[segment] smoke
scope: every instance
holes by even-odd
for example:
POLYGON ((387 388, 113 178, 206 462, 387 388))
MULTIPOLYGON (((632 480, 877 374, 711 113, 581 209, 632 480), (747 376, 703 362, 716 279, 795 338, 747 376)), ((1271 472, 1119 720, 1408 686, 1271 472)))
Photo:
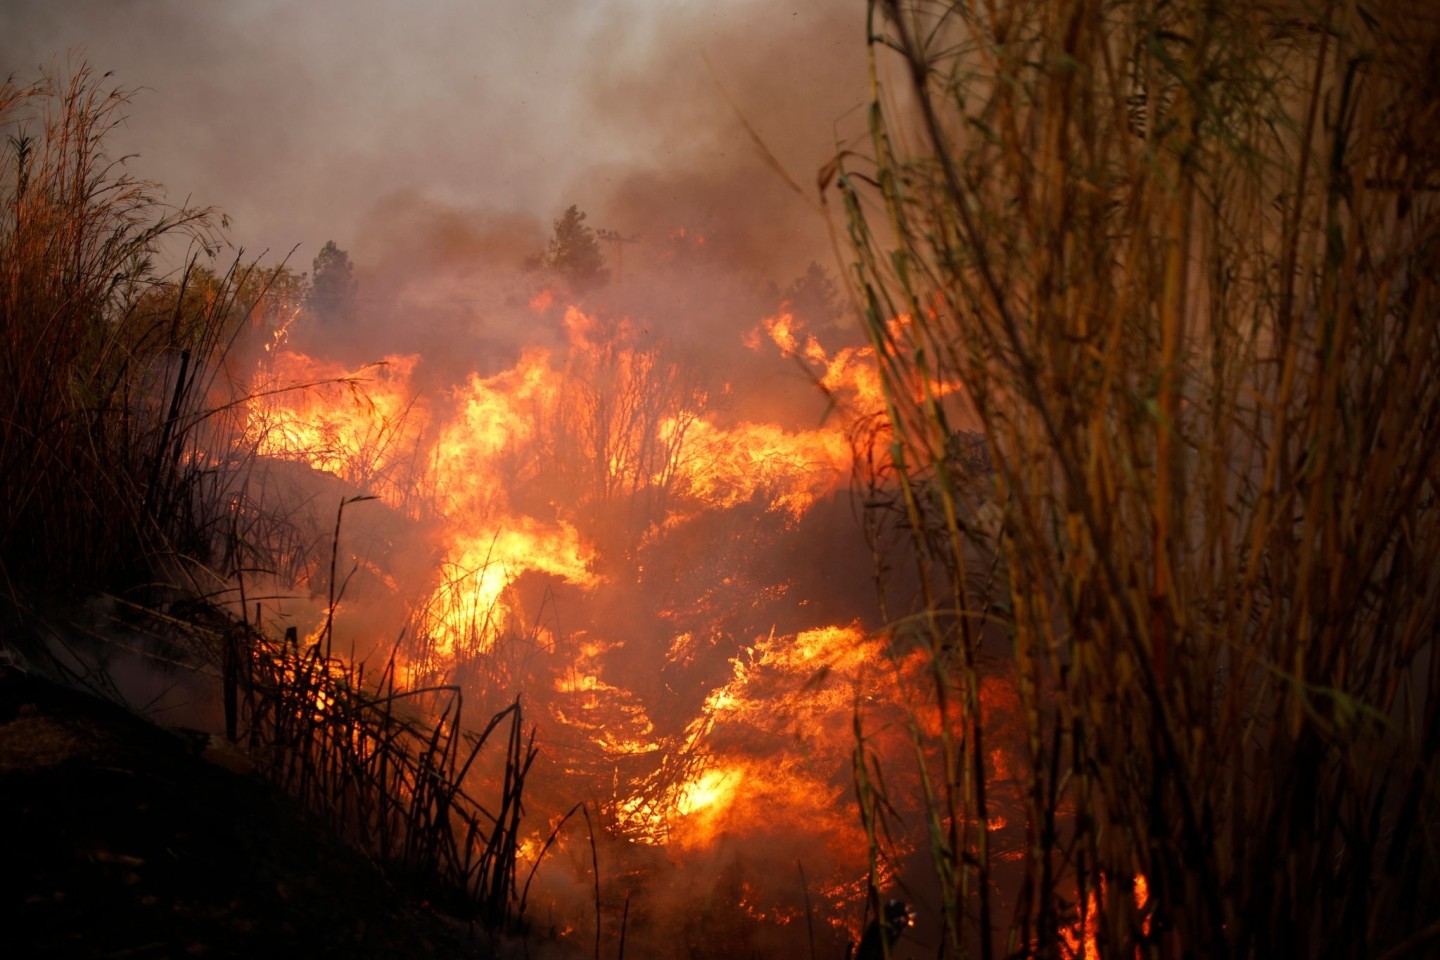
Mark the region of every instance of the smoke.
POLYGON ((418 9, 387 2, 257 0, 216 6, 141 0, 130 2, 13 0, 0 15, 0 71, 29 80, 42 65, 86 62, 124 87, 139 89, 126 126, 114 132, 116 153, 138 154, 132 169, 166 184, 171 199, 217 205, 232 217, 234 241, 254 255, 282 256, 298 243, 303 263, 330 238, 367 266, 394 250, 372 241, 375 218, 401 195, 438 210, 504 212, 547 221, 572 202, 591 212, 593 221, 656 242, 677 226, 733 233, 735 257, 807 262, 824 226, 801 224, 805 208, 766 167, 734 113, 738 110, 803 185, 834 148, 836 125, 864 94, 862 6, 810 0, 781 7, 751 0, 723 5, 565 2, 489 5, 443 0, 418 9), (716 81, 735 99, 732 111, 716 81))
POLYGON ((608 189, 601 211, 634 231, 653 238, 678 225, 706 235, 721 257, 738 265, 793 275, 829 253, 823 218, 810 206, 817 201, 816 172, 859 128, 865 69, 861 6, 743 4, 716 12, 701 5, 668 7, 661 27, 664 39, 652 45, 645 58, 614 61, 601 71, 590 91, 595 111, 613 118, 635 148, 624 165, 603 171, 608 189))
POLYGON ((325 351, 352 365, 394 354, 421 353, 420 375, 431 388, 504 369, 525 345, 558 343, 555 325, 537 325, 524 309, 540 282, 522 268, 543 250, 552 219, 573 203, 589 214, 589 224, 634 241, 603 244, 613 283, 591 299, 594 308, 627 314, 706 368, 717 392, 748 377, 743 416, 774 407, 810 427, 825 409, 791 367, 762 372, 739 340, 778 304, 774 293, 815 261, 835 268, 829 225, 817 205, 816 172, 864 127, 859 105, 865 97, 864 5, 808 0, 781 6, 755 0, 717 4, 656 4, 632 0, 489 5, 443 0, 418 10, 387 2, 257 0, 214 6, 139 0, 132 2, 15 0, 0 15, 0 69, 27 80, 46 64, 60 71, 84 61, 137 93, 110 147, 136 174, 162 182, 172 201, 215 205, 231 218, 231 241, 248 255, 304 271, 327 239, 349 252, 359 279, 360 318, 325 351))
MULTIPOLYGON (((446 0, 416 10, 387 2, 257 0, 214 6, 138 0, 132 2, 15 0, 0 15, 0 69, 26 81, 45 65, 60 72, 84 62, 136 94, 110 145, 135 174, 162 182, 171 201, 214 205, 230 216, 232 243, 267 264, 285 257, 301 273, 328 239, 350 253, 360 282, 358 319, 339 337, 325 330, 325 352, 349 364, 418 352, 424 386, 438 388, 505 368, 525 346, 558 344, 556 324, 537 324, 524 308, 543 282, 523 269, 544 247, 551 220, 572 203, 589 213, 589 223, 634 242, 603 244, 613 281, 590 305, 630 316, 707 371, 716 395, 748 378, 742 416, 776 408, 809 427, 826 409, 791 367, 763 371, 739 343, 748 329, 778 306, 776 292, 814 260, 835 268, 829 224, 817 206, 816 172, 864 123, 857 106, 865 96, 863 5, 810 0, 780 6, 755 0, 718 4, 655 4, 632 0, 485 5, 446 0)), ((319 347, 296 330, 299 346, 319 347)))

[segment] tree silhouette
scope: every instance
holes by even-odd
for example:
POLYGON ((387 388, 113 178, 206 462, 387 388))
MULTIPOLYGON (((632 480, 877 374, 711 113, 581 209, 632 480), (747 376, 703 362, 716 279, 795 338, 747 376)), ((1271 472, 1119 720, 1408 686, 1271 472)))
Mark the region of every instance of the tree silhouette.
POLYGON ((574 289, 581 290, 595 287, 607 282, 609 274, 604 265, 604 259, 593 230, 585 224, 586 214, 575 205, 571 205, 562 216, 554 221, 554 231, 545 255, 545 265, 561 275, 574 289))
POLYGON ((353 311, 356 288, 352 265, 347 252, 339 248, 333 240, 328 240, 314 260, 313 264, 311 301, 315 313, 322 322, 339 322, 349 319, 353 311))
POLYGON ((792 311, 812 328, 818 329, 836 326, 844 316, 842 303, 834 276, 824 267, 812 260, 804 273, 792 280, 779 295, 792 311))

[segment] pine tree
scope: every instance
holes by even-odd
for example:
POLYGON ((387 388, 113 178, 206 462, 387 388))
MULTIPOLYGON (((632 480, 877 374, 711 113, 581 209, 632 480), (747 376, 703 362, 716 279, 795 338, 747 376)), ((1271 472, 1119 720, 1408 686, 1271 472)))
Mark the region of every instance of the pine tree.
POLYGON ((843 310, 837 285, 832 274, 817 262, 812 260, 804 273, 792 280, 781 294, 781 298, 797 316, 813 329, 829 328, 838 324, 843 317, 843 310))
POLYGON ((326 242, 313 262, 311 299, 314 312, 322 322, 341 322, 349 319, 352 315, 357 284, 353 275, 353 267, 347 253, 330 240, 326 242))
POLYGON ((599 286, 607 281, 609 274, 604 265, 604 259, 592 229, 585 224, 586 214, 575 205, 571 205, 562 216, 554 221, 554 232, 545 254, 545 265, 559 274, 575 289, 581 290, 599 286))

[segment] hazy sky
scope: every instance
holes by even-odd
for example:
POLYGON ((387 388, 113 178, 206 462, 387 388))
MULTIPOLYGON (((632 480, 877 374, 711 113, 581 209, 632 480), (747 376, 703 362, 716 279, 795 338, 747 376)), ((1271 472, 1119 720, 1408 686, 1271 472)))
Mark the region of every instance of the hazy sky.
POLYGON ((43 65, 84 61, 138 92, 115 147, 138 155, 131 172, 163 182, 171 199, 218 205, 233 219, 232 238, 250 253, 284 254, 298 242, 302 267, 329 237, 366 259, 366 237, 399 204, 483 217, 519 213, 543 225, 572 202, 589 211, 594 225, 639 232, 678 218, 767 217, 777 250, 791 237, 814 235, 790 220, 803 215, 760 160, 706 67, 705 55, 745 115, 798 180, 809 185, 841 134, 856 132, 865 90, 863 0, 528 0, 427 0, 423 3, 376 0, 6 0, 0 7, 0 72, 30 80, 43 65))

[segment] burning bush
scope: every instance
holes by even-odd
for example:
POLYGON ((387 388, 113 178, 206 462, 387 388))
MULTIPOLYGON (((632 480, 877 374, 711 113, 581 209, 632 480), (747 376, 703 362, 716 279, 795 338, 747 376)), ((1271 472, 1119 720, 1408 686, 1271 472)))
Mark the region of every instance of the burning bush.
MULTIPOLYGON (((884 645, 851 618, 872 618, 866 553, 844 491, 850 472, 849 411, 880 396, 861 349, 830 354, 786 312, 757 324, 749 346, 780 367, 803 361, 844 412, 807 431, 731 415, 709 399, 726 391, 647 330, 648 320, 563 304, 549 291, 526 299, 537 345, 520 350, 510 368, 424 391, 424 357, 358 371, 280 351, 266 360, 249 419, 262 459, 285 458, 382 501, 388 518, 409 517, 431 566, 420 580, 388 577, 377 552, 356 549, 373 517, 361 509, 343 540, 344 568, 373 572, 369 589, 391 590, 405 615, 395 622, 396 668, 410 685, 453 684, 488 712, 523 694, 543 747, 527 784, 527 803, 557 819, 579 797, 599 828, 601 931, 643 946, 683 934, 686 909, 669 895, 684 886, 698 898, 744 896, 703 922, 719 950, 750 937, 792 947, 806 938, 840 949, 853 924, 864 872, 865 836, 846 808, 852 708, 884 687, 884 645), (280 387, 319 378, 335 385, 295 394, 280 387), (813 932, 799 930, 807 897, 813 932)), ((269 618, 322 614, 334 619, 337 649, 372 658, 386 629, 365 598, 349 595, 311 607, 284 599, 266 608, 269 618)), ((534 827, 522 843, 521 866, 543 848, 582 875, 593 868, 567 831, 552 839, 534 827)), ((567 900, 566 882, 541 872, 532 900, 574 924, 593 905, 567 900)), ((305 575, 311 594, 327 580, 313 563, 305 575)))

